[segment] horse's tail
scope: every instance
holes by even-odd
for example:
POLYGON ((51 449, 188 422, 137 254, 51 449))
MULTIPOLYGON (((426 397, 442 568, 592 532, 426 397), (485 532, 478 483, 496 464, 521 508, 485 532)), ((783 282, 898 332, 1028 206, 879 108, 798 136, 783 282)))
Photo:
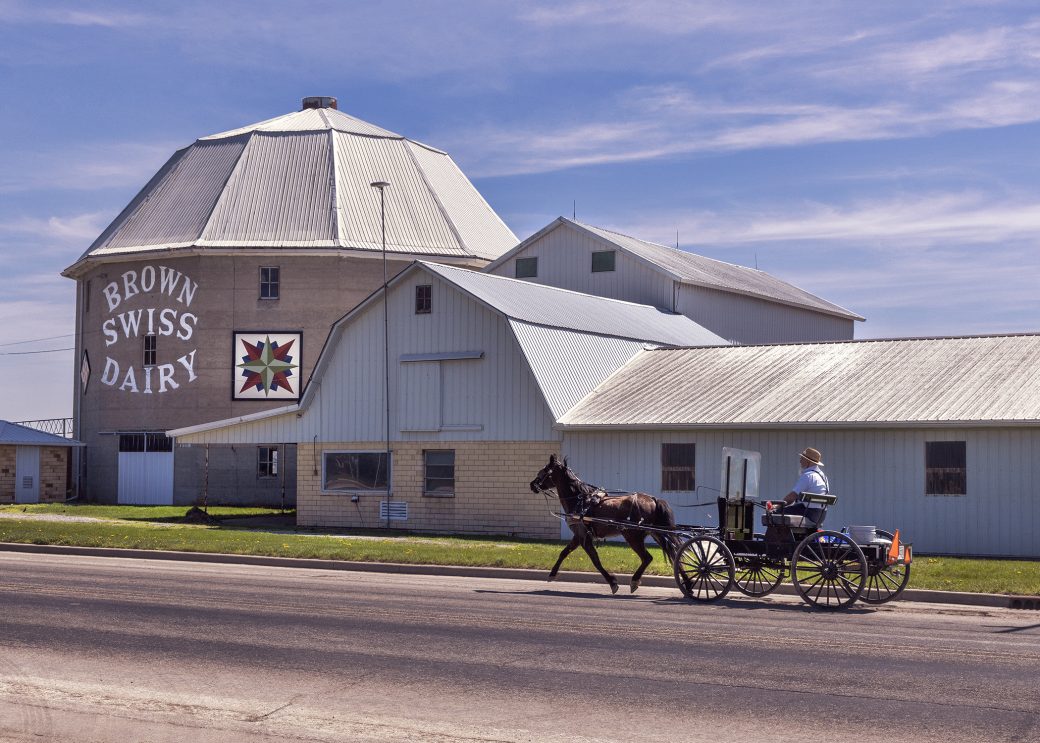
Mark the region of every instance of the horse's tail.
POLYGON ((666 529, 668 533, 657 532, 653 535, 662 548, 666 559, 670 562, 674 562, 677 546, 677 540, 674 534, 676 523, 674 513, 667 501, 661 498, 655 498, 655 508, 653 516, 653 525, 661 529, 666 529))

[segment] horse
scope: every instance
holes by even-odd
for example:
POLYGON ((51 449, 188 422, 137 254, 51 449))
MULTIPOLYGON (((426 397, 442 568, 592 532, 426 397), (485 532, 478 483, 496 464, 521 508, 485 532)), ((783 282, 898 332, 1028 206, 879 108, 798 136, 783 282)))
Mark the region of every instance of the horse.
POLYGON ((641 492, 612 495, 581 481, 568 466, 566 458, 562 462, 552 453, 547 465, 540 470, 529 486, 537 494, 554 487, 568 524, 573 533, 571 540, 562 550, 547 579, 554 580, 564 559, 581 544, 596 568, 608 583, 614 595, 618 590, 618 583, 615 577, 602 566, 593 539, 621 535, 641 559, 641 564, 632 576, 630 584, 630 593, 638 589, 642 575, 653 558, 644 543, 648 532, 661 547, 667 560, 674 561, 677 544, 672 532, 675 528, 675 516, 666 500, 641 492), (661 530, 647 531, 643 526, 661 530))

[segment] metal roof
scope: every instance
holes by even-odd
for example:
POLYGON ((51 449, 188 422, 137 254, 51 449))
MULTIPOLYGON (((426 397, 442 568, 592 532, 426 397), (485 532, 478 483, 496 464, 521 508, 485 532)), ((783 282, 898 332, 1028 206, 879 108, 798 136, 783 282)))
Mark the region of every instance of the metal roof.
POLYGON ((0 445, 43 446, 50 446, 73 447, 84 446, 81 442, 6 421, 0 419, 0 445))
POLYGON ((420 262, 424 267, 459 287, 475 298, 512 319, 543 326, 599 335, 672 345, 726 345, 730 343, 685 316, 646 305, 606 298, 510 278, 438 264, 420 262))
POLYGON ((447 154, 330 108, 303 110, 238 129, 206 137, 175 153, 65 275, 74 275, 83 261, 154 251, 263 248, 378 251, 382 246, 379 192, 370 186, 373 181, 386 180, 386 248, 391 253, 491 260, 513 247, 518 241, 447 154))
POLYGON ((606 378, 615 372, 646 346, 643 342, 588 334, 530 324, 510 319, 510 325, 554 419, 558 419, 606 378))
POLYGON ((876 340, 810 344, 653 350, 642 352, 561 418, 559 427, 713 427, 797 425, 1040 424, 1040 334, 941 338, 876 340))
POLYGON ((591 234, 604 242, 646 261, 681 283, 751 296, 853 320, 863 321, 863 317, 762 271, 705 257, 686 251, 650 242, 595 226, 560 217, 552 223, 494 261, 485 270, 492 270, 553 229, 564 226, 591 234))

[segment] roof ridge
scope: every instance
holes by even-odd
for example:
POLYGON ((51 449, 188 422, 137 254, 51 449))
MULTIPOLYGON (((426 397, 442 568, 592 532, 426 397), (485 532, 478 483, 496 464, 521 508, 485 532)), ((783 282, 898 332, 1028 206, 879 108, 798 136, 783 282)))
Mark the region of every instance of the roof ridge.
POLYGON ((513 282, 527 286, 532 286, 584 297, 631 306, 655 309, 664 315, 673 316, 684 316, 686 315, 652 305, 582 292, 550 285, 527 281, 513 277, 502 276, 480 270, 476 271, 455 266, 419 260, 417 262, 425 265, 429 265, 437 269, 444 268, 464 271, 502 281, 513 282))
POLYGON ((1040 337, 1040 330, 1036 331, 1010 332, 1001 332, 986 334, 887 337, 838 340, 798 341, 779 343, 736 344, 728 346, 676 346, 656 350, 675 351, 725 348, 738 349, 808 346, 826 346, 844 344, 859 344, 903 342, 921 342, 951 340, 978 340, 1004 338, 1040 337))

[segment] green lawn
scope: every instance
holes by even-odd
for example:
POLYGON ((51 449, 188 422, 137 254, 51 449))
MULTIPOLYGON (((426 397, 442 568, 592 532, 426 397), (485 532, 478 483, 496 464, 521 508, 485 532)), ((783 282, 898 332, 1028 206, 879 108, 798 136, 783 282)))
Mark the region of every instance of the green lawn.
MULTIPOLYGON (((560 542, 484 537, 444 537, 375 531, 330 533, 298 529, 289 534, 236 528, 236 517, 277 514, 277 509, 209 508, 209 513, 224 520, 220 526, 177 524, 187 509, 182 507, 43 505, 0 506, 0 513, 36 513, 114 519, 119 522, 63 522, 0 518, 0 542, 7 542, 241 554, 342 560, 545 569, 549 570, 562 547, 560 542)), ((910 588, 1040 596, 1040 561, 986 560, 917 556, 912 568, 910 588)), ((639 561, 625 545, 607 544, 598 547, 605 567, 622 575, 634 571, 639 561)), ((593 570, 584 553, 575 552, 563 563, 566 570, 593 570)), ((648 573, 671 575, 671 569, 655 546, 651 551, 655 558, 648 573)))

